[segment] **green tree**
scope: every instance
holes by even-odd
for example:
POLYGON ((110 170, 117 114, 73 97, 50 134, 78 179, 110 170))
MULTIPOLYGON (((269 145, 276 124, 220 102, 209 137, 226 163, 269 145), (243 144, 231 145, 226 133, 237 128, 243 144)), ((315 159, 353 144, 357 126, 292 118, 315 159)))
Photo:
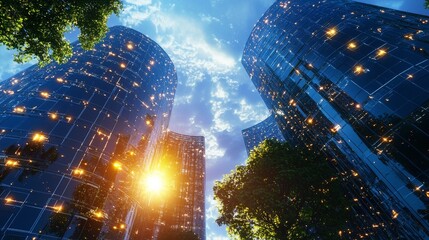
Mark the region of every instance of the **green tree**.
POLYGON ((157 240, 171 240, 173 239, 176 240, 199 240, 198 236, 193 232, 179 229, 176 229, 165 227, 160 230, 157 240))
POLYGON ((93 0, 89 1, 77 0, 0 0, 0 44, 5 45, 9 49, 13 49, 17 50, 14 60, 21 63, 36 58, 40 65, 44 65, 54 60, 60 63, 66 62, 72 56, 72 49, 69 41, 65 39, 64 34, 76 27, 80 29, 79 41, 84 49, 90 49, 103 38, 108 29, 107 26, 107 19, 112 13, 119 14, 122 7, 121 0, 93 0))
POLYGON ((320 155, 292 147, 287 144, 267 139, 251 152, 246 165, 237 167, 229 174, 224 176, 222 180, 215 183, 214 190, 214 197, 217 201, 220 215, 216 222, 220 225, 227 225, 227 230, 230 236, 240 239, 314 239, 318 238, 327 239, 335 239, 340 238, 339 231, 343 229, 348 217, 348 202, 345 197, 341 186, 336 177, 336 173, 328 166, 326 161, 320 155))
POLYGON ((426 0, 425 3, 425 8, 429 8, 429 0, 426 0))

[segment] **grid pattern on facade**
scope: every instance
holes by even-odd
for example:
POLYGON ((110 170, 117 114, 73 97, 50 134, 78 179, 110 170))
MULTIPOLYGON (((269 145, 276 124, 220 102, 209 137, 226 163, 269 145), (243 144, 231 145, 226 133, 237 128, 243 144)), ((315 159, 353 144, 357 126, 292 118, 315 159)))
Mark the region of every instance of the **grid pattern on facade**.
POLYGON ((252 150, 262 142, 266 139, 271 139, 279 141, 284 143, 285 140, 276 122, 274 115, 271 115, 263 121, 249 128, 242 130, 243 138, 248 156, 252 150))
POLYGON ((174 229, 182 231, 191 231, 197 235, 200 239, 205 240, 205 141, 203 136, 190 136, 168 131, 159 143, 152 164, 152 169, 159 169, 167 174, 168 183, 165 187, 166 195, 163 199, 162 207, 154 212, 152 212, 152 216, 142 216, 149 220, 143 221, 143 225, 153 226, 148 228, 147 236, 156 236, 157 232, 170 229, 174 229))
POLYGON ((402 236, 412 239, 428 238, 429 234, 428 210, 429 198, 429 189, 427 185, 429 173, 428 144, 429 140, 428 113, 429 86, 426 80, 429 76, 429 46, 427 42, 429 38, 429 18, 349 1, 333 0, 329 1, 276 1, 255 26, 245 48, 242 63, 269 109, 276 114, 276 120, 286 140, 312 149, 323 149, 327 157, 346 179, 353 179, 349 184, 349 194, 356 202, 355 212, 362 220, 358 233, 360 237, 391 238, 402 236))
POLYGON ((130 173, 135 166, 140 166, 144 163, 136 157, 136 151, 142 154, 160 138, 162 132, 167 129, 177 82, 175 68, 166 53, 154 42, 140 33, 124 27, 112 27, 105 38, 90 51, 83 51, 78 43, 73 43, 74 55, 67 64, 59 65, 54 63, 40 69, 34 66, 4 81, 0 85, 0 183, 0 239, 6 239, 31 237, 46 239, 74 239, 121 238, 127 228, 126 224, 127 208, 136 201, 125 183, 131 182, 130 173))

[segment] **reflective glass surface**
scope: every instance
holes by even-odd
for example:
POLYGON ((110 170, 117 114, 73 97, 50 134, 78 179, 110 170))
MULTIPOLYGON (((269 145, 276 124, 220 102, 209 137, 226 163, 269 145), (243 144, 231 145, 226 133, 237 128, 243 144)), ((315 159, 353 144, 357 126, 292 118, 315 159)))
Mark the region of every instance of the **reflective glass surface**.
POLYGON ((429 18, 349 1, 336 0, 326 1, 297 1, 276 1, 255 26, 244 50, 242 62, 250 77, 269 109, 276 114, 275 118, 286 140, 294 144, 314 149, 322 149, 326 154, 326 158, 338 171, 346 183, 350 198, 356 203, 353 210, 358 222, 350 234, 354 237, 381 239, 429 239, 429 161, 428 157, 429 145, 428 112, 429 86, 426 81, 429 77, 429 26, 429 18))
POLYGON ((157 236, 159 232, 170 229, 175 229, 183 231, 191 231, 197 235, 200 239, 205 240, 205 141, 203 136, 192 136, 180 134, 172 131, 168 131, 159 142, 155 150, 154 156, 154 160, 151 164, 152 170, 158 170, 165 176, 164 193, 159 199, 153 198, 151 205, 158 203, 162 207, 149 210, 144 210, 136 216, 137 226, 144 226, 143 231, 132 239, 153 239, 152 236, 157 236))
POLYGON ((280 130, 277 125, 274 115, 271 115, 263 121, 249 128, 242 130, 242 133, 247 153, 249 155, 252 150, 262 142, 266 139, 273 139, 282 142, 286 141, 285 140, 280 130))
POLYGON ((169 57, 157 44, 142 34, 130 29, 118 26, 110 29, 105 39, 90 51, 83 51, 78 43, 74 43, 74 55, 66 64, 60 65, 54 63, 40 69, 34 66, 0 83, 0 239, 121 239, 130 228, 129 207, 138 202, 129 184, 132 180, 132 170, 140 167, 148 160, 143 157, 167 128, 177 82, 175 69, 169 57))

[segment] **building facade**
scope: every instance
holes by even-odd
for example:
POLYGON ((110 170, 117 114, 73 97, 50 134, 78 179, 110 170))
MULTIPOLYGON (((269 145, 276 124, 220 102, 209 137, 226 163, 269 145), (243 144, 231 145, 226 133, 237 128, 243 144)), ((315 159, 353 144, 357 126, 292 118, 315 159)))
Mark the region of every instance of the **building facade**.
POLYGON ((242 130, 242 134, 246 149, 248 155, 250 155, 250 152, 262 142, 266 139, 273 139, 282 142, 286 141, 285 140, 276 122, 274 115, 270 115, 266 119, 252 127, 242 130))
POLYGON ((292 1, 276 1, 256 24, 247 43, 243 54, 242 63, 268 108, 276 115, 275 119, 285 139, 293 144, 324 151, 328 159, 347 181, 348 194, 355 203, 353 209, 360 226, 346 231, 357 237, 380 239, 429 239, 429 154, 429 120, 428 106, 429 88, 427 81, 429 74, 429 18, 345 0, 315 1, 296 0, 292 1))
POLYGON ((176 230, 194 232, 200 239, 205 240, 205 141, 203 136, 193 136, 180 134, 172 131, 168 131, 160 142, 157 150, 153 168, 157 169, 161 168, 168 173, 167 179, 170 183, 166 187, 168 192, 161 210, 161 215, 157 224, 159 228, 159 234, 163 231, 176 230))
POLYGON ((0 83, 0 200, 0 239, 122 239, 129 229, 130 207, 139 202, 135 197, 132 186, 135 170, 141 168, 149 159, 142 159, 136 153, 145 154, 153 147, 167 129, 177 83, 176 71, 169 57, 154 41, 133 30, 118 26, 110 29, 105 39, 89 51, 83 51, 78 43, 74 43, 74 54, 68 63, 61 65, 53 63, 41 69, 34 66, 0 83))

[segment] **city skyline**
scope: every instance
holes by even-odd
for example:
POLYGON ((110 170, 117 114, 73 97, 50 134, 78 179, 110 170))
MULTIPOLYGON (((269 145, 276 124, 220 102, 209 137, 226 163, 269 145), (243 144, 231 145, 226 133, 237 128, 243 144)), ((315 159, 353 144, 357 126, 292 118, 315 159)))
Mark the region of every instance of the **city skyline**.
MULTIPOLYGON (((110 26, 119 24, 123 24, 135 28, 151 37, 161 45, 169 54, 177 68, 179 76, 179 84, 177 95, 176 104, 172 114, 173 121, 172 130, 189 134, 205 135, 208 143, 207 150, 208 164, 207 187, 210 191, 213 180, 220 178, 222 174, 229 172, 235 165, 243 163, 246 157, 243 140, 241 138, 241 130, 254 125, 270 115, 243 70, 240 63, 241 52, 253 26, 274 1, 240 1, 228 3, 221 1, 212 1, 202 4, 197 1, 185 1, 181 2, 165 1, 126 1, 125 9, 119 18, 113 17, 109 22, 110 26)), ((214 238, 218 235, 225 237, 224 231, 213 223, 216 212, 211 201, 212 196, 208 190, 207 196, 208 236, 214 238)), ((24 68, 11 62, 11 54, 3 49, 0 56, 5 63, 1 76, 5 80, 6 72, 24 68)), ((391 7, 404 9, 411 4, 404 1, 396 1, 387 4, 391 7)), ((414 9, 421 7, 421 13, 428 13, 423 8, 423 2, 414 1, 414 9)), ((374 1, 375 4, 380 4, 384 1, 374 1)))

